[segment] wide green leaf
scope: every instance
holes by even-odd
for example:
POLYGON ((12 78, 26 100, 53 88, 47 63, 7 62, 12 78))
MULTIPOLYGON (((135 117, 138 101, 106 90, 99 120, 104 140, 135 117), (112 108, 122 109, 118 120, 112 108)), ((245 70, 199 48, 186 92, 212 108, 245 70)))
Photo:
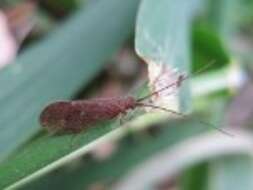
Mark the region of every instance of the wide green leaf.
POLYGON ((19 57, 15 63, 0 71, 0 84, 2 88, 0 92, 0 102, 1 106, 0 115, 0 126, 1 130, 0 139, 0 160, 4 159, 14 150, 40 129, 38 118, 40 112, 47 103, 59 99, 69 99, 99 71, 102 69, 105 62, 120 46, 123 42, 133 31, 136 11, 138 5, 138 1, 133 0, 122 3, 116 0, 106 1, 102 0, 95 3, 82 9, 69 19, 59 29, 42 41, 33 46, 19 57))
MULTIPOLYGON (((191 0, 187 1, 183 0, 176 1, 164 0, 157 2, 150 0, 143 0, 139 11, 136 29, 135 47, 137 52, 148 64, 154 63, 161 66, 163 65, 180 73, 190 73, 191 51, 191 32, 192 22, 199 10, 202 6, 202 2, 198 0, 191 0)), ((189 111, 191 102, 189 87, 186 82, 180 92, 180 106, 182 111, 189 111)))
MULTIPOLYGON (((158 132, 159 136, 151 136, 148 138, 142 137, 143 131, 131 133, 124 139, 119 142, 116 152, 109 158, 104 161, 96 161, 92 159, 84 159, 83 164, 81 161, 79 166, 72 170, 67 170, 68 166, 59 170, 62 172, 53 172, 49 175, 43 176, 34 181, 29 181, 14 187, 22 187, 25 189, 43 189, 49 186, 65 189, 75 189, 86 188, 90 185, 98 181, 107 182, 117 179, 128 171, 153 155, 167 147, 174 145, 182 140, 190 138, 190 137, 201 133, 209 129, 199 123, 197 123, 195 119, 189 119, 184 121, 177 121, 166 123, 159 127, 158 132)), ((78 162, 77 160, 73 159, 72 163, 78 162)), ((27 154, 26 158, 31 154, 27 154)), ((110 142, 111 138, 107 140, 110 142)), ((6 167, 5 170, 9 167, 6 167)))

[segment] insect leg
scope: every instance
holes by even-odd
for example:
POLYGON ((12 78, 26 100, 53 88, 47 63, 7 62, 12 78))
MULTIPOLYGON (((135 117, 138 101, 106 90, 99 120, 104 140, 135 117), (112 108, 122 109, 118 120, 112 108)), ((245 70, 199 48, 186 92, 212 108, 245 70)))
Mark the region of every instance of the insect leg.
POLYGON ((127 121, 129 121, 128 117, 129 115, 128 114, 130 113, 120 113, 118 117, 119 117, 120 125, 120 126, 124 125, 127 121))

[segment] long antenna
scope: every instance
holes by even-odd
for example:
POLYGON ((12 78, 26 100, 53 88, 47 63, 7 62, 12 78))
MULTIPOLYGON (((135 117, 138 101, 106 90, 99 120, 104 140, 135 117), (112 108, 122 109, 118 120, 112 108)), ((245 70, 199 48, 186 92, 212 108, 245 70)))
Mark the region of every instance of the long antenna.
MULTIPOLYGON (((142 102, 142 101, 155 95, 158 93, 163 91, 167 89, 176 85, 176 86, 180 86, 182 82, 191 77, 188 75, 189 76, 184 75, 179 75, 179 79, 174 82, 156 91, 145 96, 138 99, 137 98, 137 102, 142 102)), ((197 71, 198 72, 193 73, 193 75, 198 74, 202 72, 208 68, 215 63, 215 59, 214 61, 212 61, 208 63, 197 71)))
MULTIPOLYGON (((157 106, 151 104, 141 103, 137 103, 137 106, 151 107, 152 108, 161 110, 171 113, 175 115, 180 116, 184 118, 187 118, 188 116, 182 113, 169 109, 163 107, 157 106)), ((234 135, 220 128, 219 128, 216 126, 207 122, 200 120, 197 121, 205 125, 217 130, 222 133, 231 137, 234 137, 234 135)))

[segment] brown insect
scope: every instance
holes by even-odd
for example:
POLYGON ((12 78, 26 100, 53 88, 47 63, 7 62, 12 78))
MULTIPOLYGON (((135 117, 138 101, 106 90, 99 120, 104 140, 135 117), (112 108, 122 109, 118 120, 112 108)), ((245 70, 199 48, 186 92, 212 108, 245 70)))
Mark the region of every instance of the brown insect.
POLYGON ((137 107, 141 107, 145 106, 154 108, 159 109, 177 114, 181 114, 171 110, 167 109, 156 106, 143 103, 143 101, 152 96, 173 86, 181 83, 181 81, 187 78, 181 75, 180 75, 177 81, 159 90, 144 97, 137 99, 131 96, 124 97, 106 98, 100 98, 87 100, 65 101, 59 101, 48 105, 42 112, 40 116, 40 121, 41 125, 51 131, 63 132, 78 133, 83 130, 84 130, 90 125, 100 121, 109 120, 114 118, 120 114, 125 114, 127 110, 135 109, 137 107))
MULTIPOLYGON (((64 101, 59 101, 51 104, 46 107, 42 112, 40 116, 40 122, 42 126, 46 128, 50 131, 54 131, 60 133, 78 133, 84 130, 89 126, 96 123, 100 121, 108 120, 112 119, 121 114, 125 114, 129 110, 134 109, 138 107, 151 107, 155 109, 159 109, 179 116, 186 117, 184 114, 165 108, 145 103, 143 101, 175 85, 180 86, 182 82, 189 77, 183 75, 179 75, 178 80, 171 84, 159 90, 138 99, 131 96, 111 98, 100 98, 88 100, 64 101)), ((206 125, 208 125, 230 136, 233 136, 225 131, 217 127, 202 121, 198 121, 206 125)))

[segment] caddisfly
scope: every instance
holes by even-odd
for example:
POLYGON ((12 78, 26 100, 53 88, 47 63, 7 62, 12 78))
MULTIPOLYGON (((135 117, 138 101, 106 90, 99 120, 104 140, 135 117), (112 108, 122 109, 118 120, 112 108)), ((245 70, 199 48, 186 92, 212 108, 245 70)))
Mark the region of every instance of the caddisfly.
MULTIPOLYGON (((173 114, 185 117, 187 116, 179 112, 158 106, 150 104, 144 103, 143 101, 175 85, 179 87, 183 81, 189 77, 183 75, 179 75, 178 80, 154 92, 143 97, 137 99, 132 96, 109 98, 98 98, 87 100, 61 101, 55 102, 48 105, 42 112, 40 116, 40 122, 42 126, 50 131, 73 133, 78 133, 88 128, 89 126, 98 122, 112 119, 121 114, 125 114, 129 110, 134 109, 138 107, 150 107, 155 109, 159 109, 173 114)), ((232 135, 225 131, 215 126, 205 122, 199 121, 214 128, 227 135, 232 136, 232 135)))

